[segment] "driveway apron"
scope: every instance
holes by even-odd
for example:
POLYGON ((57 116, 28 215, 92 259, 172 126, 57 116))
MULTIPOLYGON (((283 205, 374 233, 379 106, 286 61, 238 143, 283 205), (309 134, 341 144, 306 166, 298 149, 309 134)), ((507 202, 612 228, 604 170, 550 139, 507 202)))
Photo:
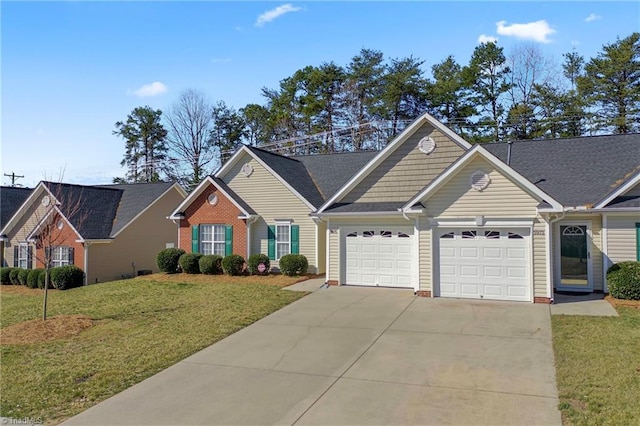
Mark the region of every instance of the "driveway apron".
POLYGON ((182 425, 326 424, 330 425, 421 424, 560 424, 548 306, 520 303, 418 298, 409 290, 374 288, 339 287, 319 290, 111 398, 68 420, 69 425, 127 424, 182 425))

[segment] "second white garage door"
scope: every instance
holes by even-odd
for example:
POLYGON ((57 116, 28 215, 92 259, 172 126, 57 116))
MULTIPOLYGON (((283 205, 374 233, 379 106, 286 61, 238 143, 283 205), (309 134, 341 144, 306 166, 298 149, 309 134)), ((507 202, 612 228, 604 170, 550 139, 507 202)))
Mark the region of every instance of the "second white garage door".
POLYGON ((345 284, 356 285, 393 287, 413 287, 412 271, 414 255, 414 237, 412 228, 392 228, 373 227, 365 229, 351 229, 345 231, 345 253, 346 259, 345 284))
POLYGON ((528 253, 530 230, 526 229, 438 229, 439 243, 440 281, 440 296, 445 297, 476 298, 500 300, 530 301, 529 257, 528 253))

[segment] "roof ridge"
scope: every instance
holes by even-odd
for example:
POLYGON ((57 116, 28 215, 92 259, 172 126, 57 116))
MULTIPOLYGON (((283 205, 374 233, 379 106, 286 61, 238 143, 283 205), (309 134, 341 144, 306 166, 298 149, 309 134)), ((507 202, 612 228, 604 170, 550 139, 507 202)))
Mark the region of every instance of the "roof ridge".
POLYGON ((298 160, 293 157, 289 156, 287 156, 263 149, 256 147, 248 145, 245 145, 248 149, 253 150, 279 157, 280 158, 287 159, 293 161, 299 162, 298 160))
POLYGON ((627 133, 623 134, 618 134, 596 135, 579 136, 567 137, 549 138, 537 139, 520 139, 509 141, 500 141, 484 142, 476 143, 476 145, 505 145, 510 142, 513 143, 538 142, 555 141, 577 140, 582 139, 593 139, 609 137, 617 138, 624 137, 640 136, 640 133, 627 133))

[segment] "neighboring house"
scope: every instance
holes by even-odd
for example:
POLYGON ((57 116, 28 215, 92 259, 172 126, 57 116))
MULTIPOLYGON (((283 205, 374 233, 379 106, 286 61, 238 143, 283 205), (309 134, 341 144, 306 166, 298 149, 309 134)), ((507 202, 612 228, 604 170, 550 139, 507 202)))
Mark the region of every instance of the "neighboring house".
POLYGON ((5 210, 4 197, 13 191, 1 188, 2 210, 1 238, 4 244, 3 257, 6 265, 27 268, 44 267, 44 259, 51 259, 52 267, 73 264, 85 271, 85 284, 109 281, 133 276, 142 270, 158 271, 155 259, 159 251, 176 243, 176 225, 166 220, 167 213, 187 195, 179 185, 172 183, 122 184, 89 186, 47 182, 40 182, 14 211, 5 210))
MULTIPOLYGON (((11 218, 18 210, 31 193, 33 189, 17 187, 10 187, 0 186, 0 228, 4 228, 4 224, 8 222, 11 218)), ((4 256, 5 248, 5 239, 0 237, 0 266, 4 267, 8 265, 4 256)))
POLYGON ((206 177, 182 203, 175 208, 170 218, 179 221, 179 246, 189 252, 225 255, 236 253, 246 258, 253 253, 263 253, 268 255, 274 268, 278 269, 278 261, 283 255, 291 253, 305 255, 309 262, 309 273, 324 273, 326 260, 325 223, 312 215, 333 193, 374 156, 376 152, 366 152, 288 157, 244 145, 214 176, 206 177))
POLYGON ((614 262, 640 258, 640 138, 639 134, 471 145, 428 114, 420 117, 379 153, 336 154, 290 158, 244 146, 214 176, 204 181, 171 215, 181 219, 181 247, 203 251, 194 243, 203 241, 203 232, 194 230, 194 225, 229 225, 233 215, 244 222, 234 225, 232 251, 251 253, 268 251, 274 260, 287 251, 295 252, 294 237, 298 235, 299 252, 305 254, 318 272, 326 272, 328 284, 403 287, 413 288, 418 295, 550 303, 555 290, 579 292, 606 291, 606 269, 614 262), (233 200, 230 216, 217 216, 216 207, 205 202, 210 199, 220 201, 224 198, 233 200), (235 240, 239 224, 246 245, 235 240), (348 161, 349 154, 363 162, 348 161))

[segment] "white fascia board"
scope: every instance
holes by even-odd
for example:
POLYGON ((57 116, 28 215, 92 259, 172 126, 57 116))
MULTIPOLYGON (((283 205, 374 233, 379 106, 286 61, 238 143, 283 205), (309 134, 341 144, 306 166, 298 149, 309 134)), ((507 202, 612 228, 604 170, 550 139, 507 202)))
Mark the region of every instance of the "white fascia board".
POLYGON ((251 151, 244 145, 234 153, 230 159, 226 162, 215 172, 214 172, 213 176, 220 178, 228 172, 239 160, 243 153, 247 153, 251 156, 251 151))
POLYGON ((593 209, 601 209, 603 208, 617 197, 623 195, 627 191, 634 187, 635 185, 640 183, 640 171, 633 176, 629 179, 622 185, 617 188, 603 199, 594 205, 593 209))
POLYGON ((177 206, 168 218, 177 220, 183 218, 176 215, 183 211, 187 207, 201 194, 208 183, 214 184, 210 176, 207 176, 204 180, 200 182, 196 188, 177 206))
POLYGON ((434 180, 423 190, 410 200, 402 209, 407 210, 417 203, 421 201, 438 190, 461 169, 477 157, 481 156, 501 172, 516 182, 521 188, 547 202, 552 206, 552 209, 547 209, 544 211, 562 211, 563 207, 561 204, 525 178, 512 168, 503 162, 480 145, 476 145, 461 157, 434 180))
POLYGON ((463 227, 481 228, 496 227, 516 228, 531 227, 535 224, 533 219, 486 219, 482 225, 478 225, 475 220, 463 219, 458 220, 454 219, 442 219, 430 218, 429 221, 431 225, 448 228, 463 227))
POLYGON ((350 212, 318 213, 317 217, 323 218, 338 217, 366 217, 375 216, 402 217, 402 211, 380 211, 378 212, 350 212))
POLYGON ((115 238, 126 229, 153 206, 167 194, 175 189, 180 193, 182 189, 177 183, 175 183, 171 186, 148 205, 126 224, 115 234, 110 237, 115 238))
POLYGON ((215 177, 219 178, 227 172, 238 160, 242 152, 246 152, 248 154, 289 190, 291 192, 298 198, 312 211, 316 210, 316 208, 298 192, 286 181, 270 167, 245 146, 243 146, 217 173, 216 171, 215 177))
POLYGON ((51 192, 42 181, 32 190, 32 192, 9 220, 0 231, 0 234, 6 234, 8 230, 12 228, 18 220, 20 218, 24 216, 24 210, 34 202, 43 192, 47 192, 50 197, 54 200, 56 204, 59 204, 58 200, 55 198, 51 192))
POLYGON ((464 148, 469 149, 471 145, 432 116, 426 113, 419 117, 412 123, 381 151, 363 168, 346 183, 327 201, 321 206, 318 212, 322 212, 329 206, 339 200, 350 191, 358 184, 387 158, 404 142, 416 132, 423 124, 428 123, 449 137, 464 148))
POLYGON ((594 209, 590 212, 596 213, 605 212, 608 214, 616 213, 627 214, 631 212, 640 214, 640 207, 628 207, 620 208, 608 207, 610 208, 605 207, 605 208, 594 209))

